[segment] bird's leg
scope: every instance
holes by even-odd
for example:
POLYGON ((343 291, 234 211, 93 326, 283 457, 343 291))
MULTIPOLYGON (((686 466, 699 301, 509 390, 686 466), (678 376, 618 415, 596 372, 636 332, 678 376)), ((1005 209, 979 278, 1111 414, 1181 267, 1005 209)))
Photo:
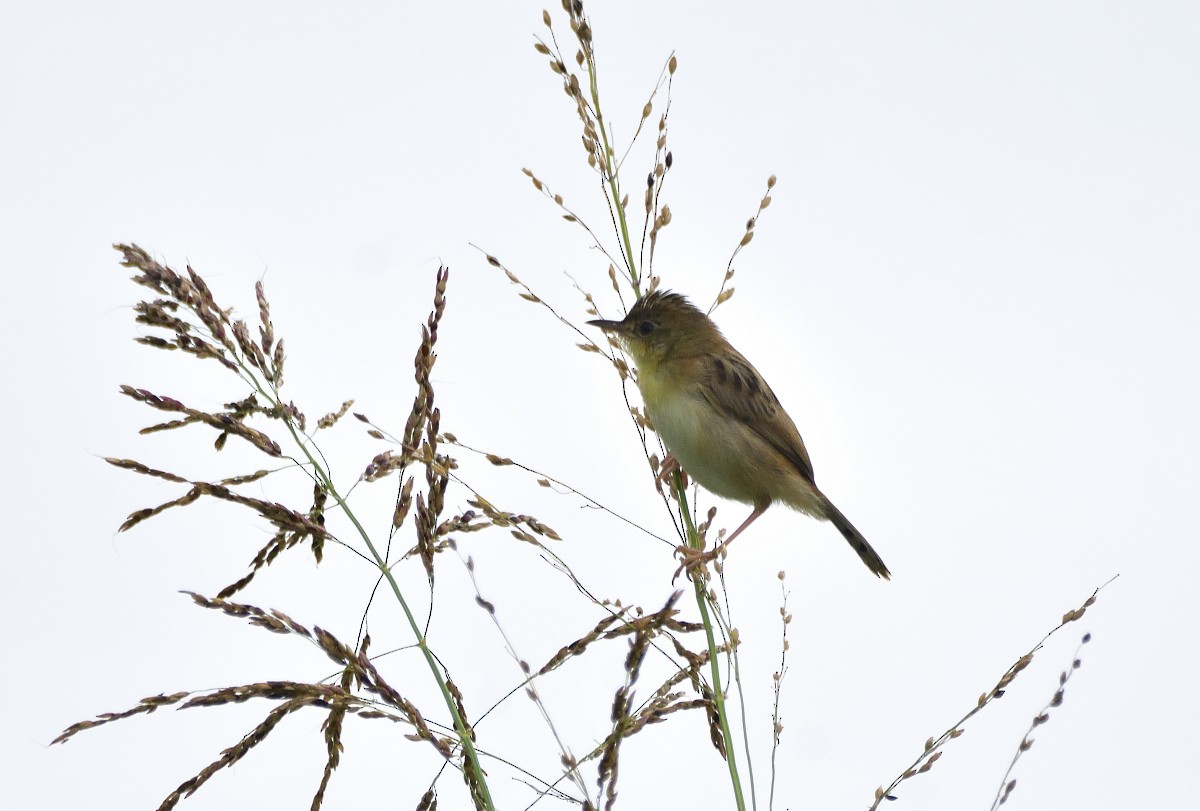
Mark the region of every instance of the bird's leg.
POLYGON ((726 554, 727 548, 738 535, 749 526, 769 508, 771 502, 767 500, 755 504, 753 511, 743 523, 727 538, 714 546, 711 550, 705 551, 682 545, 675 549, 681 560, 680 564, 672 578, 672 583, 685 568, 691 574, 697 569, 711 562, 721 555, 726 554))

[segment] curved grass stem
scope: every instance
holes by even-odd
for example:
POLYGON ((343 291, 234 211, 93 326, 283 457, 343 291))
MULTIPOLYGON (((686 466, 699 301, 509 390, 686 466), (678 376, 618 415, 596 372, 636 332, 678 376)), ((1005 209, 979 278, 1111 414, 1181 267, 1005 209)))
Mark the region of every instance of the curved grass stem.
POLYGON ((620 234, 622 249, 629 272, 630 281, 636 297, 641 298, 641 281, 635 261, 625 208, 620 195, 619 172, 615 162, 615 155, 610 142, 608 128, 601 109, 599 91, 594 54, 589 47, 584 50, 588 67, 589 89, 597 127, 603 143, 604 157, 603 176, 608 185, 611 206, 615 208, 614 215, 620 234))
MULTIPOLYGON (((734 740, 729 723, 724 691, 721 685, 716 638, 709 603, 709 595, 705 577, 693 574, 692 579, 693 588, 705 631, 714 701, 725 746, 725 756, 738 811, 745 811, 746 807, 734 746, 734 740)), ((701 541, 691 516, 680 473, 676 471, 673 476, 673 486, 677 496, 681 514, 686 527, 688 544, 693 549, 701 549, 701 541)))
MULTIPOLYGON (((328 471, 297 429, 291 418, 286 415, 282 421, 296 444, 307 459, 322 488, 333 498, 365 544, 376 566, 388 583, 401 608, 453 720, 464 758, 464 769, 472 771, 474 779, 469 781, 473 786, 477 786, 482 807, 490 811, 495 809, 478 753, 474 746, 470 729, 447 685, 446 680, 421 628, 387 562, 354 512, 334 483, 328 471)), ((243 367, 257 390, 274 405, 282 409, 282 403, 274 391, 265 386, 247 369, 243 367)))

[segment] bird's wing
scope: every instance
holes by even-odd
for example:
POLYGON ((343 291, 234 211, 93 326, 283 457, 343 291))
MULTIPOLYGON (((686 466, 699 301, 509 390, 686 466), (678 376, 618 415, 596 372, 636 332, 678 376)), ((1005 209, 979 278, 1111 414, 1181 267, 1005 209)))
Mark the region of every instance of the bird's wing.
POLYGON ((752 429, 790 461, 809 482, 815 481, 809 456, 798 429, 773 392, 756 370, 740 353, 734 352, 720 355, 712 354, 703 357, 705 384, 701 389, 711 405, 722 413, 737 419, 752 429))

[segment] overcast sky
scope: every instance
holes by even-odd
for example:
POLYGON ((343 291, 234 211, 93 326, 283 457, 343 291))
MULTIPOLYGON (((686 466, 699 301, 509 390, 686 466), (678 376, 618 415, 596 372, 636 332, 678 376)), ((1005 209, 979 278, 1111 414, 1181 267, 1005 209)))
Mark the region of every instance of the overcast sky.
MULTIPOLYGON (((779 663, 779 570, 786 570, 792 626, 775 808, 862 808, 1072 608, 1117 574, 1084 618, 1056 635, 1004 698, 975 718, 931 772, 901 786, 897 808, 987 808, 1030 721, 1050 698, 1084 631, 1093 635, 1065 697, 1018 766, 1010 808, 1165 809, 1194 796, 1196 625, 1200 250, 1200 7, 1188 2, 1010 2, 592 2, 602 99, 618 144, 625 145, 670 53, 678 55, 668 134, 674 162, 663 194, 673 213, 654 260, 663 285, 708 303, 772 173, 780 179, 752 243, 735 260, 737 294, 715 313, 727 337, 756 364, 801 428, 822 488, 869 539, 895 574, 891 583, 870 576, 831 526, 776 508, 735 544, 726 567, 761 809, 769 786, 771 675, 779 663)), ((575 282, 618 317, 604 258, 520 172, 530 167, 613 244, 571 104, 533 46, 543 7, 529 3, 113 3, 0 3, 0 210, 7 541, 0 606, 6 619, 5 721, 0 739, 7 803, 20 808, 148 809, 259 723, 268 704, 158 712, 47 745, 67 725, 155 694, 277 679, 322 680, 335 667, 313 647, 192 606, 181 588, 212 595, 241 574, 270 531, 224 505, 197 505, 116 535, 127 513, 181 495, 178 487, 113 469, 102 457, 130 457, 193 477, 225 477, 264 465, 242 446, 214 455, 210 432, 137 436, 156 415, 117 393, 129 383, 211 410, 246 395, 215 366, 137 346, 131 306, 141 297, 109 244, 135 241, 178 270, 191 262, 224 306, 255 316, 254 282, 263 280, 289 354, 286 394, 314 419, 349 398, 381 426, 400 432, 413 396, 411 365, 439 263, 452 268, 434 378, 444 431, 567 482, 655 534, 669 538, 673 525, 654 492, 613 371, 481 258, 489 251, 575 324, 587 319, 575 282)), ((553 548, 598 595, 657 610, 671 593, 671 548, 617 519, 463 452, 461 475, 504 510, 535 515, 563 535, 553 548)), ((537 667, 602 616, 529 547, 496 530, 458 538, 519 654, 537 667)), ((645 731, 625 745, 618 808, 731 807, 728 778, 697 712, 645 731)), ((296 714, 239 765, 214 777, 184 808, 307 808, 325 760, 318 710, 296 714)), ((441 555, 430 640, 461 685, 475 717, 521 681, 457 556, 441 555)), ((352 719, 326 808, 413 807, 436 774, 436 757, 397 726, 352 719)), ((360 559, 334 546, 319 569, 301 549, 288 554, 241 597, 354 641, 371 579, 360 559)), ((612 642, 539 683, 559 731, 579 756, 605 736, 625 643, 612 642)), ((543 777, 556 774, 553 738, 519 692, 479 726, 480 745, 543 777)), ((343 486, 383 447, 348 421, 322 440, 343 486)), ((440 722, 423 664, 406 651, 378 661, 391 682, 440 722)), ((534 795, 506 765, 488 765, 501 808, 526 808, 534 795)), ((373 531, 387 527, 394 481, 355 491, 373 531)), ((377 652, 409 642, 393 604, 370 613, 377 652)), ((305 507, 303 478, 273 477, 245 492, 305 507)), ((636 211, 650 155, 635 148, 624 169, 636 211)), ((736 527, 749 509, 701 495, 721 526, 736 527)), ((459 778, 440 781, 439 809, 467 808, 459 778)), ((422 614, 429 602, 418 571, 402 576, 422 614)), ((644 699, 669 672, 660 657, 638 688, 644 699)), ((448 511, 466 510, 467 490, 451 488, 448 511)), ((575 52, 555 3, 560 43, 575 52)))

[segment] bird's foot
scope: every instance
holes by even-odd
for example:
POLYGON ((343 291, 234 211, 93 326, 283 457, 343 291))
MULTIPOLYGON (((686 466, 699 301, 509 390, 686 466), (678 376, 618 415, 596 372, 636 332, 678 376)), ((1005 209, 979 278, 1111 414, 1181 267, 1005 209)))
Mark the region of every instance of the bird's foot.
POLYGON ((676 457, 672 454, 668 453, 661 465, 655 479, 655 486, 657 491, 662 494, 663 485, 666 484, 669 491, 671 487, 670 479, 677 471, 680 475, 683 487, 686 489, 689 483, 686 472, 682 470, 676 457))
POLYGON ((726 555, 726 543, 719 543, 710 550, 697 549, 686 545, 676 546, 675 555, 680 559, 680 563, 672 578, 672 585, 682 572, 687 571, 689 578, 694 580, 706 569, 707 565, 726 555))

